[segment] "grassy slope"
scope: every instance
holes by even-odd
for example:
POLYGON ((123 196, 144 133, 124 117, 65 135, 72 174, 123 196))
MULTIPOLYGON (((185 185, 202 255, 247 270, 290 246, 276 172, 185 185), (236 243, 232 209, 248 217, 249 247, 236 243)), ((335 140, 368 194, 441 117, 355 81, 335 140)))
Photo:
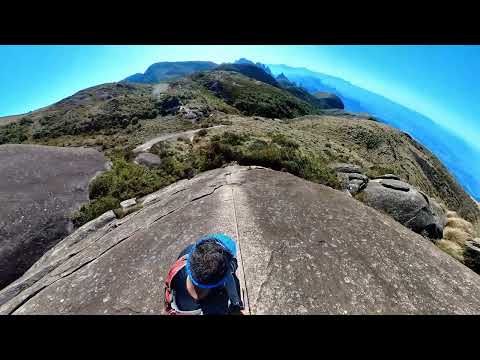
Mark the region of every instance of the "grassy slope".
MULTIPOLYGON (((395 173, 426 193, 444 203, 450 208, 465 212, 461 216, 466 218, 478 216, 478 210, 468 208, 467 204, 457 205, 456 199, 462 196, 453 189, 449 190, 455 195, 455 199, 443 198, 444 188, 437 188, 437 183, 429 178, 429 173, 425 174, 417 159, 433 164, 436 176, 448 178, 448 174, 441 167, 437 167, 430 154, 418 150, 416 144, 402 133, 385 125, 361 118, 333 116, 312 116, 290 120, 275 120, 259 117, 247 117, 236 115, 224 116, 225 124, 231 123, 221 128, 209 129, 197 136, 192 143, 181 141, 163 143, 152 148, 151 152, 158 154, 164 161, 161 168, 154 171, 159 188, 176 180, 193 176, 202 171, 221 166, 226 163, 234 161, 246 165, 253 164, 266 166, 278 170, 283 169, 301 177, 333 187, 339 187, 328 168, 329 163, 340 161, 361 165, 371 177, 383 173, 395 173)), ((144 195, 145 190, 139 189, 122 195, 112 194, 119 200, 144 195)), ((137 173, 136 164, 130 171, 137 173)), ((151 176, 149 171, 144 176, 151 176)), ((127 152, 126 159, 130 158, 127 152)))
MULTIPOLYGON (((324 114, 325 112, 283 90, 233 72, 219 71, 209 71, 173 81, 157 95, 154 85, 106 84, 84 90, 47 108, 28 115, 15 123, 0 127, 0 142, 20 142, 67 146, 93 146, 103 151, 113 160, 125 159, 129 162, 132 158, 131 149, 145 140, 161 134, 221 123, 233 123, 225 130, 245 135, 251 138, 238 148, 229 149, 217 147, 215 151, 221 151, 224 160, 267 163, 274 167, 281 167, 301 176, 315 178, 312 174, 301 173, 299 167, 315 163, 317 168, 333 161, 343 161, 362 165, 370 176, 388 172, 395 173, 431 196, 438 199, 467 220, 474 222, 478 221, 480 211, 436 158, 421 146, 402 133, 387 126, 361 117, 337 115, 327 115, 296 117, 308 114, 324 114), (270 146, 275 133, 292 140, 299 146, 293 152, 294 159, 287 159, 283 151, 270 146), (197 124, 182 119, 179 104, 201 114, 197 124), (264 140, 268 147, 260 149, 265 158, 253 158, 254 153, 249 150, 252 142, 261 147, 264 140), (261 117, 284 119, 280 121, 261 117), (172 104, 177 105, 172 111, 172 104)), ((166 177, 167 181, 159 180, 154 188, 202 169, 204 165, 188 164, 193 170, 186 170, 170 176, 169 171, 175 172, 179 161, 159 175, 162 179, 166 177)), ((147 186, 145 190, 125 191, 114 196, 117 202, 127 196, 142 194, 153 189, 147 186)), ((137 178, 145 175, 133 168, 120 176, 127 177, 130 172, 137 178)), ((317 180, 323 182, 329 176, 325 172, 317 180)))

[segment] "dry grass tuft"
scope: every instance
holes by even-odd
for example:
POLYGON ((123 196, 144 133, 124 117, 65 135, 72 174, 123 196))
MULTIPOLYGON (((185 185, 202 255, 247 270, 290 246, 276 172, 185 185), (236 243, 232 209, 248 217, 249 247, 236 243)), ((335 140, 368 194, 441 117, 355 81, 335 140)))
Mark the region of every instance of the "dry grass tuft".
POLYGON ((465 242, 472 239, 472 236, 467 233, 461 229, 457 228, 447 227, 444 230, 444 234, 443 238, 444 240, 448 240, 464 246, 465 242))
POLYGON ((458 218, 458 214, 454 211, 447 211, 447 218, 458 218))
POLYGON ((461 218, 450 217, 447 221, 446 226, 446 227, 451 228, 458 229, 462 230, 472 236, 474 236, 474 229, 473 225, 469 222, 461 218))
POLYGON ((463 263, 464 262, 464 258, 463 253, 464 253, 464 249, 462 246, 455 242, 448 240, 443 239, 439 241, 436 244, 439 248, 459 261, 463 263))
POLYGON ((480 237, 480 221, 479 221, 474 224, 473 225, 475 234, 479 239, 480 237))

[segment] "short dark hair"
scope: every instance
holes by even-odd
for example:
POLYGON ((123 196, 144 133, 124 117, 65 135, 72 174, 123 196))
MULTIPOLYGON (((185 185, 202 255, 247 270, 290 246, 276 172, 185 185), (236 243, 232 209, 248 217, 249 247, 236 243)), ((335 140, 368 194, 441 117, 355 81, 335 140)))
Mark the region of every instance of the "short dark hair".
POLYGON ((231 257, 230 253, 214 239, 208 239, 198 244, 189 259, 191 272, 197 282, 204 284, 214 284, 219 282, 225 275, 228 270, 231 257))

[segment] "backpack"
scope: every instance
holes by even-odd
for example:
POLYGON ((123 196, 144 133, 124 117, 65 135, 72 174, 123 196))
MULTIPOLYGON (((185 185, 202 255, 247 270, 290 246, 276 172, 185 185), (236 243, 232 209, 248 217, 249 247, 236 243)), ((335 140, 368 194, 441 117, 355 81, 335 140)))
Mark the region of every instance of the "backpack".
MULTIPOLYGON (((167 277, 165 281, 165 293, 164 310, 167 315, 203 315, 202 309, 195 310, 189 311, 184 311, 177 308, 175 301, 175 297, 174 292, 171 286, 172 281, 176 274, 185 267, 188 255, 186 254, 176 260, 170 269, 168 273, 167 277)), ((229 303, 232 304, 232 299, 234 299, 234 308, 238 310, 240 314, 244 314, 239 310, 243 310, 243 304, 238 294, 238 289, 233 289, 231 285, 227 290, 230 298, 229 303)))
POLYGON ((201 309, 193 311, 182 311, 177 308, 175 304, 174 296, 174 292, 171 287, 171 283, 176 274, 182 269, 186 266, 187 255, 184 255, 179 258, 176 261, 172 266, 169 271, 167 277, 165 281, 165 293, 164 310, 167 315, 201 315, 202 313, 201 309))

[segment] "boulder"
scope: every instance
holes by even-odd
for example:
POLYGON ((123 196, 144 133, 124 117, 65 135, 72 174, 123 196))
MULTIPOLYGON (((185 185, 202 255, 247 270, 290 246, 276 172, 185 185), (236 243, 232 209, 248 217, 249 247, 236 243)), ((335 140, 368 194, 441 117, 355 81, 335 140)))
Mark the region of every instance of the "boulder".
POLYGON ((354 195, 362 191, 367 186, 368 180, 367 181, 357 180, 352 180, 348 183, 347 188, 347 189, 351 195, 354 195))
POLYGON ((480 273, 480 243, 477 238, 477 240, 472 240, 465 243, 464 257, 465 261, 465 265, 467 266, 477 273, 480 273))
POLYGON ((341 188, 352 195, 354 195, 362 191, 366 186, 369 180, 367 176, 359 173, 349 173, 337 172, 337 176, 339 179, 341 184, 341 188))
POLYGON ((34 145, 19 145, 9 144, 0 146, 0 254, 0 288, 18 278, 51 247, 70 233, 74 228, 69 216, 88 200, 88 183, 101 171, 106 170, 107 162, 103 155, 94 149, 57 147, 34 145))
POLYGON ((336 171, 338 173, 361 173, 361 167, 357 165, 345 163, 335 163, 330 165, 330 167, 336 171))
POLYGON ((154 154, 148 153, 140 153, 135 157, 134 162, 137 164, 146 166, 150 168, 153 168, 158 167, 161 165, 161 161, 160 157, 154 154))
POLYGON ((120 208, 121 206, 122 210, 126 210, 131 207, 135 206, 137 203, 136 198, 132 198, 132 199, 125 200, 120 203, 120 208))
POLYGON ((387 179, 396 180, 400 180, 402 179, 398 176, 394 174, 383 174, 385 175, 378 176, 373 179, 387 179))
MULTIPOLYGON (((383 186, 391 189, 400 191, 409 192, 411 189, 411 185, 402 181, 398 180, 388 179, 379 179, 379 180, 375 182, 378 182, 383 186)), ((428 199, 425 200, 428 201, 428 199)))
POLYGON ((359 173, 349 173, 348 176, 349 181, 355 180, 359 180, 363 182, 368 182, 368 180, 369 180, 367 176, 359 173))
POLYGON ((409 184, 402 181, 389 179, 376 179, 369 182, 363 193, 362 200, 364 203, 391 216, 399 222, 417 233, 425 232, 426 236, 436 239, 443 237, 443 225, 438 217, 433 213, 428 196, 414 188, 409 184))
POLYGON ((94 232, 75 232, 54 247, 22 277, 0 292, 0 314, 161 314, 163 306, 163 284, 169 268, 181 250, 204 234, 215 232, 227 233, 238 241, 247 299, 252 314, 480 314, 480 277, 462 264, 393 219, 331 188, 303 180, 290 174, 267 169, 232 166, 203 173, 194 178, 173 184, 141 200, 143 210, 121 219, 112 219, 94 232))
POLYGON ((433 214, 436 220, 436 222, 437 223, 443 234, 443 230, 446 225, 447 221, 447 215, 446 211, 438 202, 431 198, 429 200, 430 207, 433 214))
POLYGON ((181 106, 179 110, 179 115, 180 115, 187 120, 189 120, 194 123, 198 121, 207 115, 204 110, 185 106, 181 106))

